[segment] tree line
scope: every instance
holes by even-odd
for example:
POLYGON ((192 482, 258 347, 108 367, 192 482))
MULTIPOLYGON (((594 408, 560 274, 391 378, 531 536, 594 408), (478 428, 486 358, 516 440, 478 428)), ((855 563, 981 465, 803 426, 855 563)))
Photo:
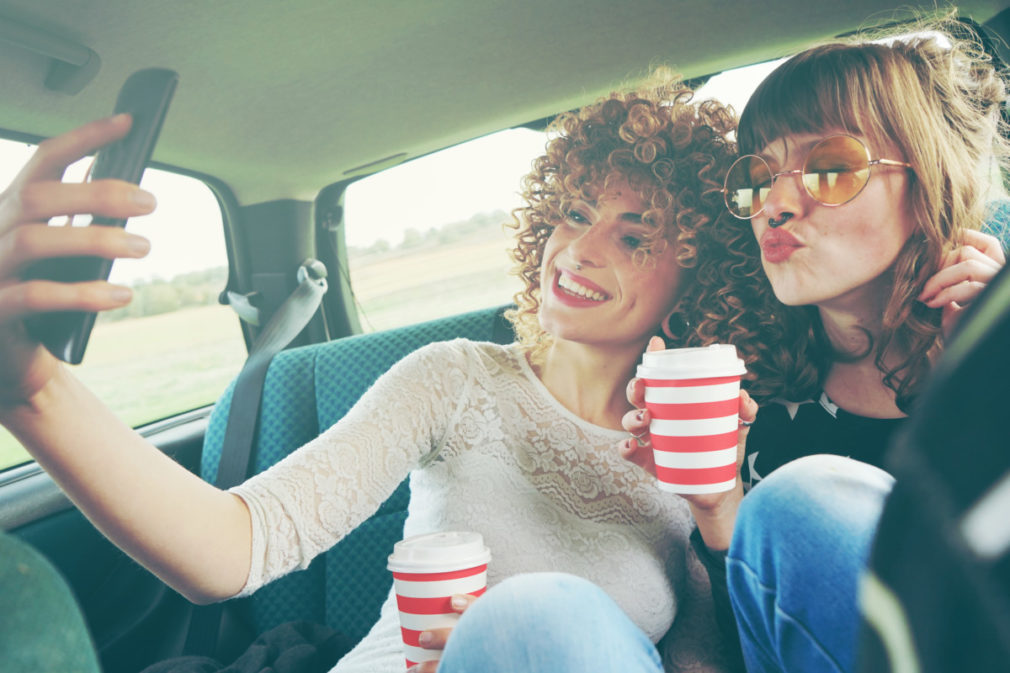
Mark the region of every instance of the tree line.
MULTIPOLYGON (((228 269, 223 266, 179 275, 169 280, 157 278, 138 280, 131 284, 134 294, 133 301, 125 307, 102 313, 99 319, 112 322, 173 312, 186 308, 217 304, 228 280, 228 269)), ((405 229, 403 241, 394 246, 382 238, 368 247, 348 247, 348 257, 384 256, 388 254, 397 254, 424 247, 449 245, 476 236, 486 236, 491 228, 501 233, 503 224, 510 221, 510 216, 502 210, 477 214, 465 221, 451 223, 423 231, 413 228, 405 229)))
POLYGON ((217 304, 219 296, 227 284, 228 271, 225 266, 213 268, 179 275, 170 280, 154 278, 136 281, 131 285, 134 293, 133 301, 125 307, 100 314, 100 319, 113 322, 125 319, 145 317, 176 311, 185 308, 217 304))
POLYGON ((511 222, 511 216, 500 209, 491 212, 475 214, 466 220, 447 224, 422 231, 416 228, 407 228, 404 232, 404 239, 395 246, 383 238, 366 247, 348 246, 348 254, 349 258, 400 253, 424 247, 449 245, 477 235, 486 236, 490 228, 501 232, 504 224, 511 222))

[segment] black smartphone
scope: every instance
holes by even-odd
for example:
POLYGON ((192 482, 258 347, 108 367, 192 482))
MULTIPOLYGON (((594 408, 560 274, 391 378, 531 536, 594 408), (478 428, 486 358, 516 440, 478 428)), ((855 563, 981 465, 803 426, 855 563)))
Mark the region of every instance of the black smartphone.
MULTIPOLYGON (((177 73, 169 69, 153 68, 137 71, 127 79, 119 93, 113 113, 129 113, 132 117, 132 127, 125 137, 98 151, 89 180, 115 178, 138 184, 150 159, 178 80, 177 73)), ((94 312, 61 311, 36 315, 25 321, 30 334, 39 341, 56 357, 71 364, 79 364, 83 358, 96 316, 94 312)), ((113 261, 101 258, 81 256, 41 260, 28 269, 26 274, 29 278, 46 279, 69 283, 108 279, 113 261)), ((94 217, 90 225, 124 227, 125 219, 94 217)))

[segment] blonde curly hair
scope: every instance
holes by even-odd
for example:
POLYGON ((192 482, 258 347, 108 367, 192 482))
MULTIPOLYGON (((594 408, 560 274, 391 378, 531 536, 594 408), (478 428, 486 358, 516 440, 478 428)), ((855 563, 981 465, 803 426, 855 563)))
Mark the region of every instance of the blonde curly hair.
MULTIPOLYGON (((718 265, 715 259, 705 259, 721 247, 713 243, 710 225, 726 215, 722 194, 724 173, 737 155, 731 137, 736 125, 732 111, 716 101, 693 102, 694 92, 668 69, 656 69, 646 84, 631 91, 619 91, 579 110, 561 114, 551 124, 545 153, 534 161, 532 170, 522 181, 522 194, 526 204, 512 212, 512 225, 517 231, 517 243, 513 253, 517 273, 525 288, 515 295, 516 308, 506 313, 513 326, 520 344, 528 350, 533 360, 540 358, 551 340, 538 321, 540 302, 540 273, 545 245, 555 226, 563 221, 574 199, 594 201, 616 180, 625 180, 647 206, 641 221, 650 228, 634 257, 636 263, 648 265, 669 245, 675 246, 678 263, 689 272, 681 274, 679 294, 698 306, 706 302, 709 294, 692 283, 702 259, 709 266, 718 265)), ((700 329, 685 335, 683 345, 697 340, 697 333, 721 336, 721 331, 686 319, 700 329)), ((718 229, 738 237, 738 228, 718 229)), ((725 312, 736 312, 726 304, 725 312)), ((716 253, 724 262, 726 254, 716 253)))

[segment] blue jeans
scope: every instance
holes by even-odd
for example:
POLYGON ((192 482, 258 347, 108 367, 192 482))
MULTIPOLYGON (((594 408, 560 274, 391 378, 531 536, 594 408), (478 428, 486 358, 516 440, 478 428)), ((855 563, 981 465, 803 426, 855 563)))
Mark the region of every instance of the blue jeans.
POLYGON ((593 583, 575 576, 559 573, 533 573, 514 576, 491 588, 464 613, 449 640, 438 669, 439 673, 583 673, 587 671, 618 671, 622 673, 663 673, 659 652, 645 633, 634 624, 607 594, 593 583))
MULTIPOLYGON (((741 505, 727 562, 728 583, 748 673, 791 671, 802 673, 852 671, 855 663, 858 629, 857 584, 868 555, 882 507, 894 481, 888 474, 872 466, 836 456, 811 456, 780 467, 750 492, 741 505)), ((449 640, 438 673, 507 672, 522 671, 552 673, 611 671, 622 673, 663 673, 658 650, 601 589, 586 580, 557 572, 514 576, 491 589, 465 612, 449 640)))
POLYGON ((791 671, 807 673, 854 671, 859 630, 858 581, 867 560, 884 501, 894 482, 884 470, 839 456, 819 455, 802 458, 777 469, 750 491, 741 504, 727 560, 728 585, 748 673, 791 671))

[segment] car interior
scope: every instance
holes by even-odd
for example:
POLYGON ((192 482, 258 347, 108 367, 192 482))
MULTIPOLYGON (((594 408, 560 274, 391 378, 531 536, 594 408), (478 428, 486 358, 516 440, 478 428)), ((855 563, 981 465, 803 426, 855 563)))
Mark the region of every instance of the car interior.
MULTIPOLYGON (((514 0, 241 1, 149 3, 126 0, 0 0, 0 178, 7 184, 39 141, 111 113, 117 92, 130 73, 147 67, 177 71, 179 82, 150 165, 162 220, 127 225, 156 241, 151 258, 114 271, 143 291, 142 314, 116 315, 98 325, 79 375, 157 447, 210 482, 218 478, 236 378, 252 346, 303 281, 306 260, 318 262, 328 289, 270 365, 245 424, 255 429, 246 473, 263 470, 340 419, 369 385, 399 358, 426 343, 459 337, 507 343, 514 337, 502 315, 515 290, 507 276, 507 211, 551 118, 646 76, 657 64, 671 67, 697 88, 749 66, 757 71, 813 43, 875 25, 899 23, 936 9, 935 3, 890 0, 800 1, 557 0, 536 3, 514 0), (453 209, 492 181, 505 193, 503 204, 479 202, 467 215, 453 209), (457 152, 462 172, 440 168, 448 152, 457 152), (526 155, 498 159, 522 145, 526 155), (181 278, 187 290, 167 289, 181 278)), ((0 527, 41 554, 64 578, 79 606, 104 673, 128 673, 194 649, 188 638, 194 607, 106 540, 11 438, 0 436, 0 527)), ((356 641, 368 631, 391 584, 384 560, 401 533, 410 491, 406 481, 375 515, 308 568, 212 612, 216 637, 199 647, 224 659, 237 655, 264 630, 295 619, 326 623, 356 641)), ((955 11, 987 36, 995 58, 1010 63, 1010 1, 964 0, 955 11)), ((715 94, 745 101, 746 86, 730 79, 715 94)))

